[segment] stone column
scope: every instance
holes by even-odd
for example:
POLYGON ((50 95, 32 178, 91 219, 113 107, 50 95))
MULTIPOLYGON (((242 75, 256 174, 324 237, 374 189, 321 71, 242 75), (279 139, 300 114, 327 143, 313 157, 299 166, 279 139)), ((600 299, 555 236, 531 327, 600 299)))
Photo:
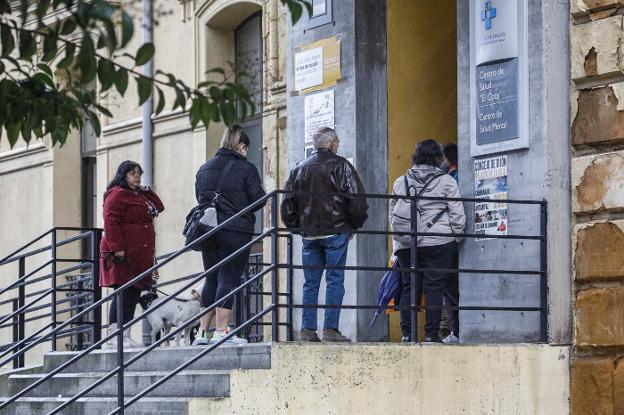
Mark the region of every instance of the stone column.
MULTIPOLYGON (((297 96, 294 90, 293 67, 295 48, 322 39, 334 36, 341 36, 341 64, 342 78, 335 87, 335 128, 341 140, 339 154, 351 160, 360 174, 368 193, 387 193, 387 129, 386 80, 386 29, 385 24, 386 2, 378 0, 333 0, 333 22, 314 28, 308 28, 308 18, 305 13, 300 22, 290 29, 288 57, 289 70, 288 81, 288 163, 291 168, 304 158, 304 96, 297 96)), ((374 266, 384 266, 388 262, 386 237, 360 235, 351 240, 347 265, 374 266)), ((346 293, 343 304, 374 305, 378 286, 382 272, 347 271, 345 275, 346 293)), ((354 340, 363 341, 384 340, 388 328, 381 322, 370 329, 369 324, 373 314, 373 310, 348 311, 343 310, 340 327, 344 334, 354 340)), ((369 218, 364 229, 385 231, 387 219, 386 201, 369 200, 369 218)), ((295 303, 301 303, 303 272, 297 272, 294 285, 295 303)), ((296 237, 295 262, 301 265, 300 248, 300 238, 296 237)), ((295 316, 295 330, 300 329, 301 313, 297 312, 295 316)), ((319 328, 322 329, 323 312, 319 310, 319 328)), ((324 303, 324 284, 322 284, 320 302, 324 303)))

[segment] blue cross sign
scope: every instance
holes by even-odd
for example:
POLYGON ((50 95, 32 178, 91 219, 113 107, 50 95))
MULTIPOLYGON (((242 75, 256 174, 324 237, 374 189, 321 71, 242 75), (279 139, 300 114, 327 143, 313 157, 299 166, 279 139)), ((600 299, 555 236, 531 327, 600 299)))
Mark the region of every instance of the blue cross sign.
POLYGON ((492 19, 493 19, 497 16, 496 12, 498 12, 496 8, 492 7, 492 2, 491 0, 487 0, 485 3, 485 8, 481 13, 481 19, 485 24, 485 29, 489 31, 492 27, 492 19))

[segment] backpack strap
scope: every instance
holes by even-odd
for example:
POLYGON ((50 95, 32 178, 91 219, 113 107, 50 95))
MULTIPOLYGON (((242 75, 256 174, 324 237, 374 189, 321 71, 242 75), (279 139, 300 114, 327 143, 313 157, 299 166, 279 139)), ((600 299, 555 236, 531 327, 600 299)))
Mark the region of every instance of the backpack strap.
POLYGON ((216 202, 221 193, 221 189, 224 181, 225 179, 228 175, 234 163, 234 160, 229 160, 221 174, 217 187, 215 191, 215 195, 212 201, 216 202))

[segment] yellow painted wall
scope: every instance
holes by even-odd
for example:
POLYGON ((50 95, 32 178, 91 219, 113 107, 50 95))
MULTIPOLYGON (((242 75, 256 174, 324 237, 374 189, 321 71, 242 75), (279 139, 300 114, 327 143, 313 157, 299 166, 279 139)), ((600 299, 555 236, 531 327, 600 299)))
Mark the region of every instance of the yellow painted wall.
MULTIPOLYGON (((450 0, 435 3, 410 0, 388 0, 387 18, 388 100, 388 168, 389 191, 396 177, 405 172, 411 165, 411 156, 416 143, 428 138, 433 138, 442 143, 456 142, 457 133, 456 30, 456 9, 455 2, 450 0)), ((400 339, 398 324, 398 312, 390 315, 390 338, 395 341, 400 339)))
POLYGON ((434 138, 442 143, 456 142, 457 133, 456 32, 456 11, 455 2, 448 0, 436 3, 408 0, 388 0, 388 123, 389 185, 410 166, 412 152, 415 144, 423 139, 434 138))

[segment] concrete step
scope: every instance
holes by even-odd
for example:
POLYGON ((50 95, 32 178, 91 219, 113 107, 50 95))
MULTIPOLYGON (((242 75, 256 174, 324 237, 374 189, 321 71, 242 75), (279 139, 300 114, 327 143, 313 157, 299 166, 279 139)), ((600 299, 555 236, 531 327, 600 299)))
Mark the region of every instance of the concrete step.
MULTIPOLYGON (((222 345, 190 366, 188 370, 219 370, 244 369, 270 369, 271 359, 270 351, 271 347, 269 343, 254 343, 245 345, 222 345)), ((145 371, 169 371, 176 368, 204 350, 206 346, 189 346, 185 347, 160 347, 152 351, 135 363, 126 369, 134 372, 145 371)), ((117 355, 115 351, 109 350, 99 350, 91 353, 70 366, 66 371, 74 373, 83 372, 108 372, 117 367, 117 355)), ((54 352, 45 354, 44 365, 45 372, 50 372, 77 355, 79 352, 54 352)), ((141 349, 131 349, 124 353, 124 362, 139 353, 141 349)))
MULTIPOLYGON (((229 397, 230 385, 230 376, 228 371, 182 371, 146 396, 173 397, 229 397)), ((33 390, 27 393, 27 397, 70 397, 79 393, 102 377, 102 373, 84 372, 86 373, 62 373, 47 381, 33 390)), ((165 376, 168 372, 124 372, 124 390, 125 396, 134 396, 165 376)), ((13 375, 9 377, 9 394, 14 395, 45 376, 45 374, 25 374, 13 375)), ((88 393, 86 397, 116 397, 118 389, 117 384, 117 376, 108 379, 88 393)))
MULTIPOLYGON (((125 410, 125 415, 187 415, 189 407, 189 398, 153 397, 155 398, 145 398, 134 404, 125 410)), ((6 408, 0 411, 0 415, 43 415, 48 413, 66 401, 66 399, 52 398, 24 398, 10 405, 6 408)), ((117 398, 82 398, 70 405, 59 414, 63 415, 107 415, 117 407, 117 398)))

